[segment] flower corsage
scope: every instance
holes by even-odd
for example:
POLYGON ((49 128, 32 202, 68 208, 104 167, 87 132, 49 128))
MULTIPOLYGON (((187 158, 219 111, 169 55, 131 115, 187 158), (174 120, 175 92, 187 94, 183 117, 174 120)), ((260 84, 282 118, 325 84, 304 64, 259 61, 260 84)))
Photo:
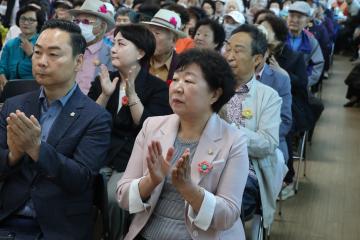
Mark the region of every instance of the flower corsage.
POLYGON ((252 110, 248 108, 245 108, 242 112, 242 116, 246 119, 251 119, 253 115, 252 110))
POLYGON ((122 99, 122 106, 128 106, 129 102, 129 100, 127 96, 123 96, 122 99))
POLYGON ((212 163, 211 165, 208 161, 204 160, 206 161, 203 161, 199 163, 198 164, 198 171, 199 173, 204 175, 209 173, 212 169, 213 168, 212 163))

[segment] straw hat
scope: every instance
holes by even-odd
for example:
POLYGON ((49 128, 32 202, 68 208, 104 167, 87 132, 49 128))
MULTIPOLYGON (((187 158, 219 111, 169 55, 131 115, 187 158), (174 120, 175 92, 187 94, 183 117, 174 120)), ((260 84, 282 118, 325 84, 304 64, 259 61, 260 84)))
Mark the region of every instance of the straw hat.
POLYGON ((150 22, 141 22, 144 24, 152 25, 168 29, 173 32, 180 38, 182 38, 187 37, 186 33, 180 30, 181 24, 181 20, 179 16, 176 12, 165 9, 160 9, 154 16, 151 20, 150 22))
POLYGON ((103 2, 99 0, 86 0, 83 4, 80 9, 73 9, 68 11, 74 16, 84 13, 85 14, 90 14, 100 18, 106 22, 107 23, 107 27, 106 32, 110 31, 115 26, 115 22, 113 16, 114 14, 113 9, 109 9, 109 7, 103 2))

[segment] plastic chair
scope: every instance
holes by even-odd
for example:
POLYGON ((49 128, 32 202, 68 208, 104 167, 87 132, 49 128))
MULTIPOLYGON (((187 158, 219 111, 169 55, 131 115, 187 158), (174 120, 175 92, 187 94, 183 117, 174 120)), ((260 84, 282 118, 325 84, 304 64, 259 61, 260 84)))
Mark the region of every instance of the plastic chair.
POLYGON ((5 100, 11 97, 39 89, 39 84, 34 80, 14 79, 13 80, 9 80, 4 87, 0 97, 0 102, 5 102, 5 100))

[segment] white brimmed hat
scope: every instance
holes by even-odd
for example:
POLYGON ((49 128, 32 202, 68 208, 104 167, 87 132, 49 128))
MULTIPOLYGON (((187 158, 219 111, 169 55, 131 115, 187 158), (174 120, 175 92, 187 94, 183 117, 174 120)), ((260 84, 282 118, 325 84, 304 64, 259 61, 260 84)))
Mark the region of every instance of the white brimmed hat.
POLYGON ((68 11, 74 16, 84 13, 85 14, 90 14, 100 18, 106 22, 107 24, 107 28, 106 32, 110 31, 115 26, 115 22, 113 16, 114 13, 113 10, 108 8, 107 4, 99 0, 86 0, 80 8, 81 9, 73 9, 68 11))
POLYGON ((176 34, 179 38, 183 38, 187 36, 186 33, 180 30, 181 26, 181 20, 179 16, 176 12, 165 9, 160 9, 154 16, 151 20, 150 22, 141 22, 144 24, 152 25, 157 26, 168 29, 176 34))
POLYGON ((224 15, 225 18, 227 16, 233 18, 235 22, 239 23, 240 24, 244 24, 246 20, 245 19, 244 15, 241 12, 237 11, 232 11, 229 13, 224 15))

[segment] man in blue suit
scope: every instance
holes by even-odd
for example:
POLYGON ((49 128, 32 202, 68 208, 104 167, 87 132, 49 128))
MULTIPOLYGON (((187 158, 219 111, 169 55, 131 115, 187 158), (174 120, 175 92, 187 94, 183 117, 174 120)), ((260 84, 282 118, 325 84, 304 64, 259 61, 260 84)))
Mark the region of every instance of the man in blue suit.
POLYGON ((81 29, 74 23, 58 20, 51 20, 46 23, 35 45, 32 59, 33 73, 37 81, 41 86, 39 91, 31 92, 8 99, 5 103, 0 114, 0 176, 3 183, 0 195, 0 235, 17 235, 12 239, 91 239, 93 184, 94 177, 105 163, 106 154, 110 141, 111 117, 106 111, 82 93, 75 81, 75 77, 81 66, 86 45, 85 39, 81 35, 81 29))

